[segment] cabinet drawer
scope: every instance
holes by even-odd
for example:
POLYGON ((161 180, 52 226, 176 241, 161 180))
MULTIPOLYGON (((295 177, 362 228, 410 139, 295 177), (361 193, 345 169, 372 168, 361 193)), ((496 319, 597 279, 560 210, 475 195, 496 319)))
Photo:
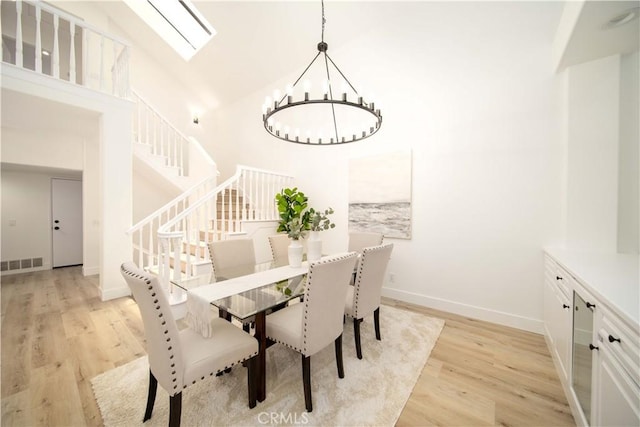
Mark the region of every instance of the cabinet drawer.
POLYGON ((598 333, 598 337, 599 345, 607 347, 611 353, 620 363, 623 368, 630 376, 637 385, 640 385, 640 335, 637 330, 634 330, 616 316, 604 309, 602 315, 602 321, 598 333))
POLYGON ((573 280, 572 276, 559 265, 549 257, 545 255, 545 278, 547 282, 556 286, 559 291, 563 294, 565 298, 571 300, 572 298, 573 280))

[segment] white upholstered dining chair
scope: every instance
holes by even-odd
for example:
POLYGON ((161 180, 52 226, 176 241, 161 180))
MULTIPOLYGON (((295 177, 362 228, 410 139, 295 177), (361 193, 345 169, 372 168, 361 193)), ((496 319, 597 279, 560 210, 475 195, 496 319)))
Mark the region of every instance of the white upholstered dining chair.
POLYGON ((140 311, 144 326, 150 372, 148 396, 143 422, 151 418, 155 400, 158 382, 166 390, 170 397, 169 426, 180 426, 183 389, 197 382, 227 369, 236 364, 246 362, 248 369, 248 385, 249 407, 253 408, 256 404, 256 384, 258 343, 256 339, 223 319, 216 318, 212 320, 212 338, 206 338, 189 328, 181 330, 178 329, 164 290, 159 285, 157 278, 141 270, 134 263, 124 263, 121 267, 121 272, 132 292, 140 311))
POLYGON ((278 266, 288 265, 288 247, 290 242, 289 237, 285 234, 276 234, 268 237, 269 243, 271 250, 273 262, 278 266))
POLYGON ((377 340, 381 340, 380 329, 379 310, 381 295, 381 289, 384 282, 384 277, 393 247, 392 243, 364 248, 359 263, 354 284, 354 286, 349 286, 345 302, 345 315, 353 319, 354 325, 354 334, 357 358, 362 360, 362 355, 360 333, 360 324, 366 316, 374 314, 374 327, 377 340))
POLYGON ((253 273, 256 262, 255 252, 253 239, 249 238, 234 239, 213 241, 208 244, 209 253, 212 264, 213 272, 216 281, 225 279, 223 272, 235 269, 246 269, 246 271, 235 271, 235 276, 253 273))
POLYGON ((375 232, 349 232, 348 250, 349 252, 354 251, 360 253, 362 253, 363 248, 368 247, 381 245, 383 241, 383 234, 375 232))
POLYGON ((291 305, 266 317, 266 335, 268 339, 274 342, 283 344, 302 354, 303 383, 306 411, 312 412, 311 379, 310 357, 334 342, 335 351, 338 374, 339 378, 344 378, 344 372, 342 358, 342 340, 344 309, 344 301, 346 297, 349 280, 353 271, 356 259, 356 253, 349 253, 319 260, 312 263, 309 268, 303 302, 291 305))

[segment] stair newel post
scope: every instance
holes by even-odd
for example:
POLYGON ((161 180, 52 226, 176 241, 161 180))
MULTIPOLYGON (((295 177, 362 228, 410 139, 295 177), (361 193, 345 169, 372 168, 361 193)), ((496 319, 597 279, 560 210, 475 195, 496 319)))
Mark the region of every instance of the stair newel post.
POLYGON ((170 264, 171 242, 171 237, 170 233, 164 233, 158 232, 159 254, 159 277, 163 288, 167 291, 167 295, 169 295, 170 283, 170 264))
MULTIPOLYGON (((183 237, 181 233, 178 235, 172 236, 171 241, 173 247, 174 255, 174 259, 177 260, 176 265, 173 270, 173 283, 180 283, 181 279, 181 272, 180 257, 183 237)), ((175 287, 171 286, 170 290, 173 295, 173 290, 175 287)))
POLYGON ((243 221, 247 219, 247 213, 248 215, 246 208, 247 203, 246 194, 246 177, 244 173, 244 171, 240 176, 239 178, 242 182, 241 186, 243 195, 245 195, 242 206, 240 207, 242 214, 242 219, 243 221))
MULTIPOLYGON (((183 219, 183 228, 185 236, 188 242, 191 235, 192 237, 192 225, 191 227, 192 222, 193 214, 189 214, 186 218, 183 219)), ((191 257, 190 250, 187 250, 185 256, 185 273, 187 277, 192 275, 191 267, 192 269, 191 261, 191 257)), ((181 270, 180 252, 176 251, 176 255, 178 262, 178 269, 181 270)))

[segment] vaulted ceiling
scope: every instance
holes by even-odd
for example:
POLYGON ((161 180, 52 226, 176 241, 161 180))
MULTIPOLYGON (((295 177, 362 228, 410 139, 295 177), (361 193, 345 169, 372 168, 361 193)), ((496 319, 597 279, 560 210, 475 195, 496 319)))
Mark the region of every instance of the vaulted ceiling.
MULTIPOLYGON (((185 62, 148 27, 122 2, 98 2, 101 8, 135 45, 144 46, 146 52, 178 79, 199 92, 211 107, 224 104, 262 88, 287 74, 301 72, 316 52, 316 46, 321 36, 321 1, 203 1, 193 0, 194 4, 219 33, 191 61, 185 62)), ((640 23, 637 19, 624 27, 603 30, 603 26, 613 17, 638 5, 638 1, 587 1, 575 25, 574 33, 565 49, 564 65, 570 65, 617 53, 624 53, 638 49, 638 30, 640 23)), ((429 13, 429 2, 371 1, 340 1, 326 0, 325 5, 326 24, 325 38, 332 52, 357 37, 365 37, 368 31, 385 31, 385 22, 400 19, 410 13, 429 13)), ((451 2, 459 6, 463 3, 451 2)))

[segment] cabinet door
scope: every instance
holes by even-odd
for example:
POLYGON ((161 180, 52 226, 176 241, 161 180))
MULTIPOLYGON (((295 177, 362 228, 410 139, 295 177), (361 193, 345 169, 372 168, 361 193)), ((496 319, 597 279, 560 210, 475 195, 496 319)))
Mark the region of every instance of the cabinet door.
POLYGON ((598 386, 597 395, 593 414, 592 425, 599 426, 640 426, 640 387, 633 381, 613 355, 606 345, 601 345, 595 368, 596 382, 598 386))
POLYGON ((563 382, 567 384, 568 378, 571 349, 572 315, 571 305, 569 300, 553 281, 557 280, 553 277, 547 278, 544 289, 544 319, 545 331, 551 344, 550 351, 556 363, 559 363, 559 374, 563 382))

